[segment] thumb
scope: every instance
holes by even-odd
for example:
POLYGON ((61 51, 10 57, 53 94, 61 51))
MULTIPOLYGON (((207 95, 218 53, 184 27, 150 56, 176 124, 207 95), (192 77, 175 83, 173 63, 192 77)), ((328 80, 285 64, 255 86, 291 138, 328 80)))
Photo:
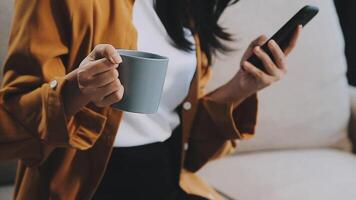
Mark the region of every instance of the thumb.
POLYGON ((92 52, 91 52, 89 56, 91 59, 92 60, 96 60, 104 58, 108 59, 108 60, 114 64, 120 64, 122 61, 121 57, 119 55, 116 50, 112 45, 108 44, 98 44, 100 45, 96 45, 92 52))

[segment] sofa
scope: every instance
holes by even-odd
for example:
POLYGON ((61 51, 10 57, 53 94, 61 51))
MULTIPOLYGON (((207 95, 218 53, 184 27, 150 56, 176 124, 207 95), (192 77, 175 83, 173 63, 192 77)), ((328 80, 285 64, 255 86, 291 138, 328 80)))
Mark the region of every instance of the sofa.
MULTIPOLYGON (((344 47, 342 35, 332 0, 240 0, 240 2, 226 10, 221 22, 235 37, 235 42, 228 43, 237 51, 230 52, 229 56, 218 55, 214 61, 214 73, 207 90, 212 90, 219 86, 232 77, 239 67, 238 63, 244 50, 250 41, 261 34, 271 35, 290 17, 305 4, 316 4, 322 9, 316 19, 305 27, 297 47, 288 59, 289 73, 284 80, 259 93, 260 104, 259 109, 258 124, 255 137, 249 140, 239 141, 237 151, 232 155, 223 159, 213 161, 198 172, 200 176, 226 196, 227 199, 250 200, 332 200, 336 199, 349 200, 356 200, 356 158, 351 152, 351 146, 348 135, 356 134, 355 122, 356 112, 356 90, 348 86, 345 75, 346 69, 346 64, 343 51, 344 47)), ((2 62, 5 54, 13 0, 1 0, 0 5, 0 23, 2 27, 0 31, 0 58, 2 62)), ((9 162, 0 162, 0 200, 11 199, 12 186, 16 164, 13 160, 9 162)))
POLYGON ((284 80, 259 93, 259 114, 255 137, 248 140, 238 141, 237 150, 233 155, 210 163, 198 172, 202 178, 231 199, 246 200, 334 200, 338 199, 347 200, 356 200, 356 156, 352 154, 351 139, 356 137, 356 89, 348 85, 346 78, 346 65, 344 53, 344 43, 341 30, 332 0, 295 0, 291 1, 283 0, 242 0, 227 10, 221 22, 227 28, 235 35, 236 41, 229 44, 237 49, 228 56, 219 56, 215 59, 213 78, 207 89, 211 90, 222 84, 234 74, 239 68, 238 63, 244 50, 250 41, 260 34, 271 35, 299 9, 306 4, 312 4, 320 7, 320 12, 317 17, 304 28, 298 46, 288 59, 288 73, 284 80))

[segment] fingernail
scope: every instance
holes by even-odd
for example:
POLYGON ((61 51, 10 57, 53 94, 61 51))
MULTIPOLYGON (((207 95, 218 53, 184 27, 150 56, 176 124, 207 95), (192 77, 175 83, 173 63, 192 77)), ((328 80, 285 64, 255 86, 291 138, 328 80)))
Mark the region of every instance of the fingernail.
POLYGON ((120 64, 122 61, 121 57, 117 55, 112 55, 114 56, 111 56, 112 61, 113 59, 113 63, 118 64, 120 64))
POLYGON ((258 46, 257 47, 256 46, 254 50, 257 54, 260 50, 260 47, 258 46))
POLYGON ((248 62, 244 62, 242 66, 242 68, 245 70, 247 70, 251 67, 246 63, 248 62))
POLYGON ((272 41, 271 39, 269 43, 271 44, 269 45, 276 46, 277 42, 276 44, 275 40, 272 39, 272 41))

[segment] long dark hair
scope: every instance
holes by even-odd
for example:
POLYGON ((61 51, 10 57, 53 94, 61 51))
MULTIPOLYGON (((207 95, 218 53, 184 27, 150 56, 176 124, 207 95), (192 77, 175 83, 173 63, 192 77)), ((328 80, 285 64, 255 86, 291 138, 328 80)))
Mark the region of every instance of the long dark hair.
POLYGON ((201 48, 203 52, 207 55, 209 63, 211 63, 211 57, 216 51, 225 52, 231 50, 226 46, 220 40, 231 41, 232 39, 231 35, 222 27, 218 23, 218 21, 225 9, 229 6, 237 2, 239 0, 155 0, 155 9, 170 37, 178 48, 187 51, 192 50, 192 44, 186 39, 183 28, 184 27, 190 28, 193 32, 198 34, 200 38, 201 48))

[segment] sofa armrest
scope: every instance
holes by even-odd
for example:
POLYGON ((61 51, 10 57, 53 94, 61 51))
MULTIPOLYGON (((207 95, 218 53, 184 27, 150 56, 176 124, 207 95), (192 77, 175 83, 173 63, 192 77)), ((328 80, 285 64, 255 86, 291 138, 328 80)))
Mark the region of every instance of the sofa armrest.
POLYGON ((356 87, 352 86, 350 86, 350 94, 351 112, 351 116, 349 126, 349 133, 350 141, 351 139, 353 145, 352 149, 353 153, 356 153, 356 87))

